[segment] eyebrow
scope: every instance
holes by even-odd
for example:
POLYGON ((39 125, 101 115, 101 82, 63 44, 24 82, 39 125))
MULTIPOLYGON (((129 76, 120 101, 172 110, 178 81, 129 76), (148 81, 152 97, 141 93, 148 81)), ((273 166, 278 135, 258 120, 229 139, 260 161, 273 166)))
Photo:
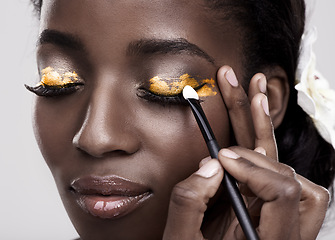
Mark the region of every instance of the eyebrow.
MULTIPOLYGON (((196 45, 187 41, 186 39, 182 38, 177 38, 175 39, 142 39, 131 42, 128 46, 127 51, 127 55, 135 55, 164 54, 182 54, 195 55, 202 58, 206 60, 211 64, 215 65, 215 59, 196 45)), ((45 29, 40 35, 37 42, 37 45, 49 44, 53 44, 65 48, 67 48, 79 51, 85 51, 85 47, 81 40, 77 36, 67 33, 62 32, 55 30, 49 29, 45 29)))
POLYGON ((195 55, 199 57, 203 58, 212 64, 215 64, 215 59, 196 45, 187 41, 186 39, 182 38, 178 38, 176 39, 171 39, 165 40, 167 39, 143 39, 134 41, 129 44, 127 50, 127 55, 135 55, 164 54, 182 54, 195 55))
POLYGON ((84 45, 80 39, 76 36, 68 33, 64 33, 56 30, 46 29, 40 35, 37 42, 37 46, 45 44, 52 44, 65 48, 67 48, 79 51, 85 51, 84 45))

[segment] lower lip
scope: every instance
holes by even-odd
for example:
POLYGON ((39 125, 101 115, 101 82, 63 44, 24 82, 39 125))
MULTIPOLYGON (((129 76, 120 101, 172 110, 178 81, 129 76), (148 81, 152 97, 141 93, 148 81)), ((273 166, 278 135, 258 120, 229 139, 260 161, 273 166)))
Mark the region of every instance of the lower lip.
POLYGON ((148 192, 142 194, 134 196, 114 196, 92 195, 80 195, 77 202, 82 209, 92 215, 96 217, 102 218, 104 219, 119 218, 128 214, 132 212, 140 207, 148 200, 149 200, 152 194, 148 192))

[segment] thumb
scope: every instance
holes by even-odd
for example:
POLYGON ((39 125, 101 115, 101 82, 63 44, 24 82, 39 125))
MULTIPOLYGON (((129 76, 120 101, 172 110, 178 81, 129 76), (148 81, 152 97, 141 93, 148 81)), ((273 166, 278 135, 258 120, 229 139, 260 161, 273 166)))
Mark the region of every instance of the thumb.
POLYGON ((204 239, 200 229, 203 219, 204 213, 207 208, 207 204, 210 198, 214 196, 219 187, 223 177, 223 170, 220 163, 216 159, 212 159, 203 164, 200 169, 185 180, 179 183, 174 187, 171 195, 168 215, 166 227, 164 233, 163 240, 169 240, 176 239, 180 240, 189 239, 200 240, 204 239))

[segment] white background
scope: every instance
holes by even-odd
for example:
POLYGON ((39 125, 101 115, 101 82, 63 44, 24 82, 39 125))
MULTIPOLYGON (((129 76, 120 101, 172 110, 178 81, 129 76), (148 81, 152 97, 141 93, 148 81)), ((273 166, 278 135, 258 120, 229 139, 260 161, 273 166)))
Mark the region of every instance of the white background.
MULTIPOLYGON (((27 0, 0 0, 0 29, 1 33, 0 44, 1 75, 0 96, 0 107, 1 111, 0 124, 0 239, 8 240, 13 239, 24 239, 33 240, 46 239, 50 240, 57 239, 74 239, 77 235, 70 222, 62 205, 50 173, 40 154, 33 135, 31 123, 31 103, 32 95, 23 88, 23 83, 32 83, 36 77, 36 69, 34 48, 37 35, 37 21, 32 15, 32 10, 27 0)), ((319 39, 315 46, 318 63, 318 68, 331 83, 332 87, 335 88, 334 63, 333 58, 335 54, 335 32, 334 28, 335 20, 335 0, 317 0, 315 12, 311 22, 318 27, 319 39)), ((335 230, 331 233, 331 228, 335 229, 335 224, 328 224, 321 235, 323 240, 335 239, 335 230)))

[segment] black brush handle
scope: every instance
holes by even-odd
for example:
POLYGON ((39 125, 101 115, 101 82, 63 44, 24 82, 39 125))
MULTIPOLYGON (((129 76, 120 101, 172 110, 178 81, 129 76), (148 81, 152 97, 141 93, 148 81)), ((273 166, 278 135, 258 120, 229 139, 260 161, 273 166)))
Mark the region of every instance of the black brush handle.
MULTIPOLYGON (((229 194, 229 196, 233 209, 245 235, 248 240, 259 240, 258 235, 253 226, 245 204, 237 186, 236 181, 226 170, 224 176, 223 182, 229 194)), ((212 158, 218 159, 218 152, 220 151, 220 147, 215 139, 210 140, 206 143, 212 158)))
MULTIPOLYGON (((247 239, 248 240, 260 240, 257 233, 253 226, 245 204, 237 186, 236 181, 226 170, 225 172, 223 182, 227 190, 233 209, 238 220, 247 239)), ((220 148, 216 140, 213 132, 200 104, 198 100, 194 99, 186 99, 189 103, 197 122, 206 143, 209 151, 212 158, 218 159, 218 155, 220 148)))

